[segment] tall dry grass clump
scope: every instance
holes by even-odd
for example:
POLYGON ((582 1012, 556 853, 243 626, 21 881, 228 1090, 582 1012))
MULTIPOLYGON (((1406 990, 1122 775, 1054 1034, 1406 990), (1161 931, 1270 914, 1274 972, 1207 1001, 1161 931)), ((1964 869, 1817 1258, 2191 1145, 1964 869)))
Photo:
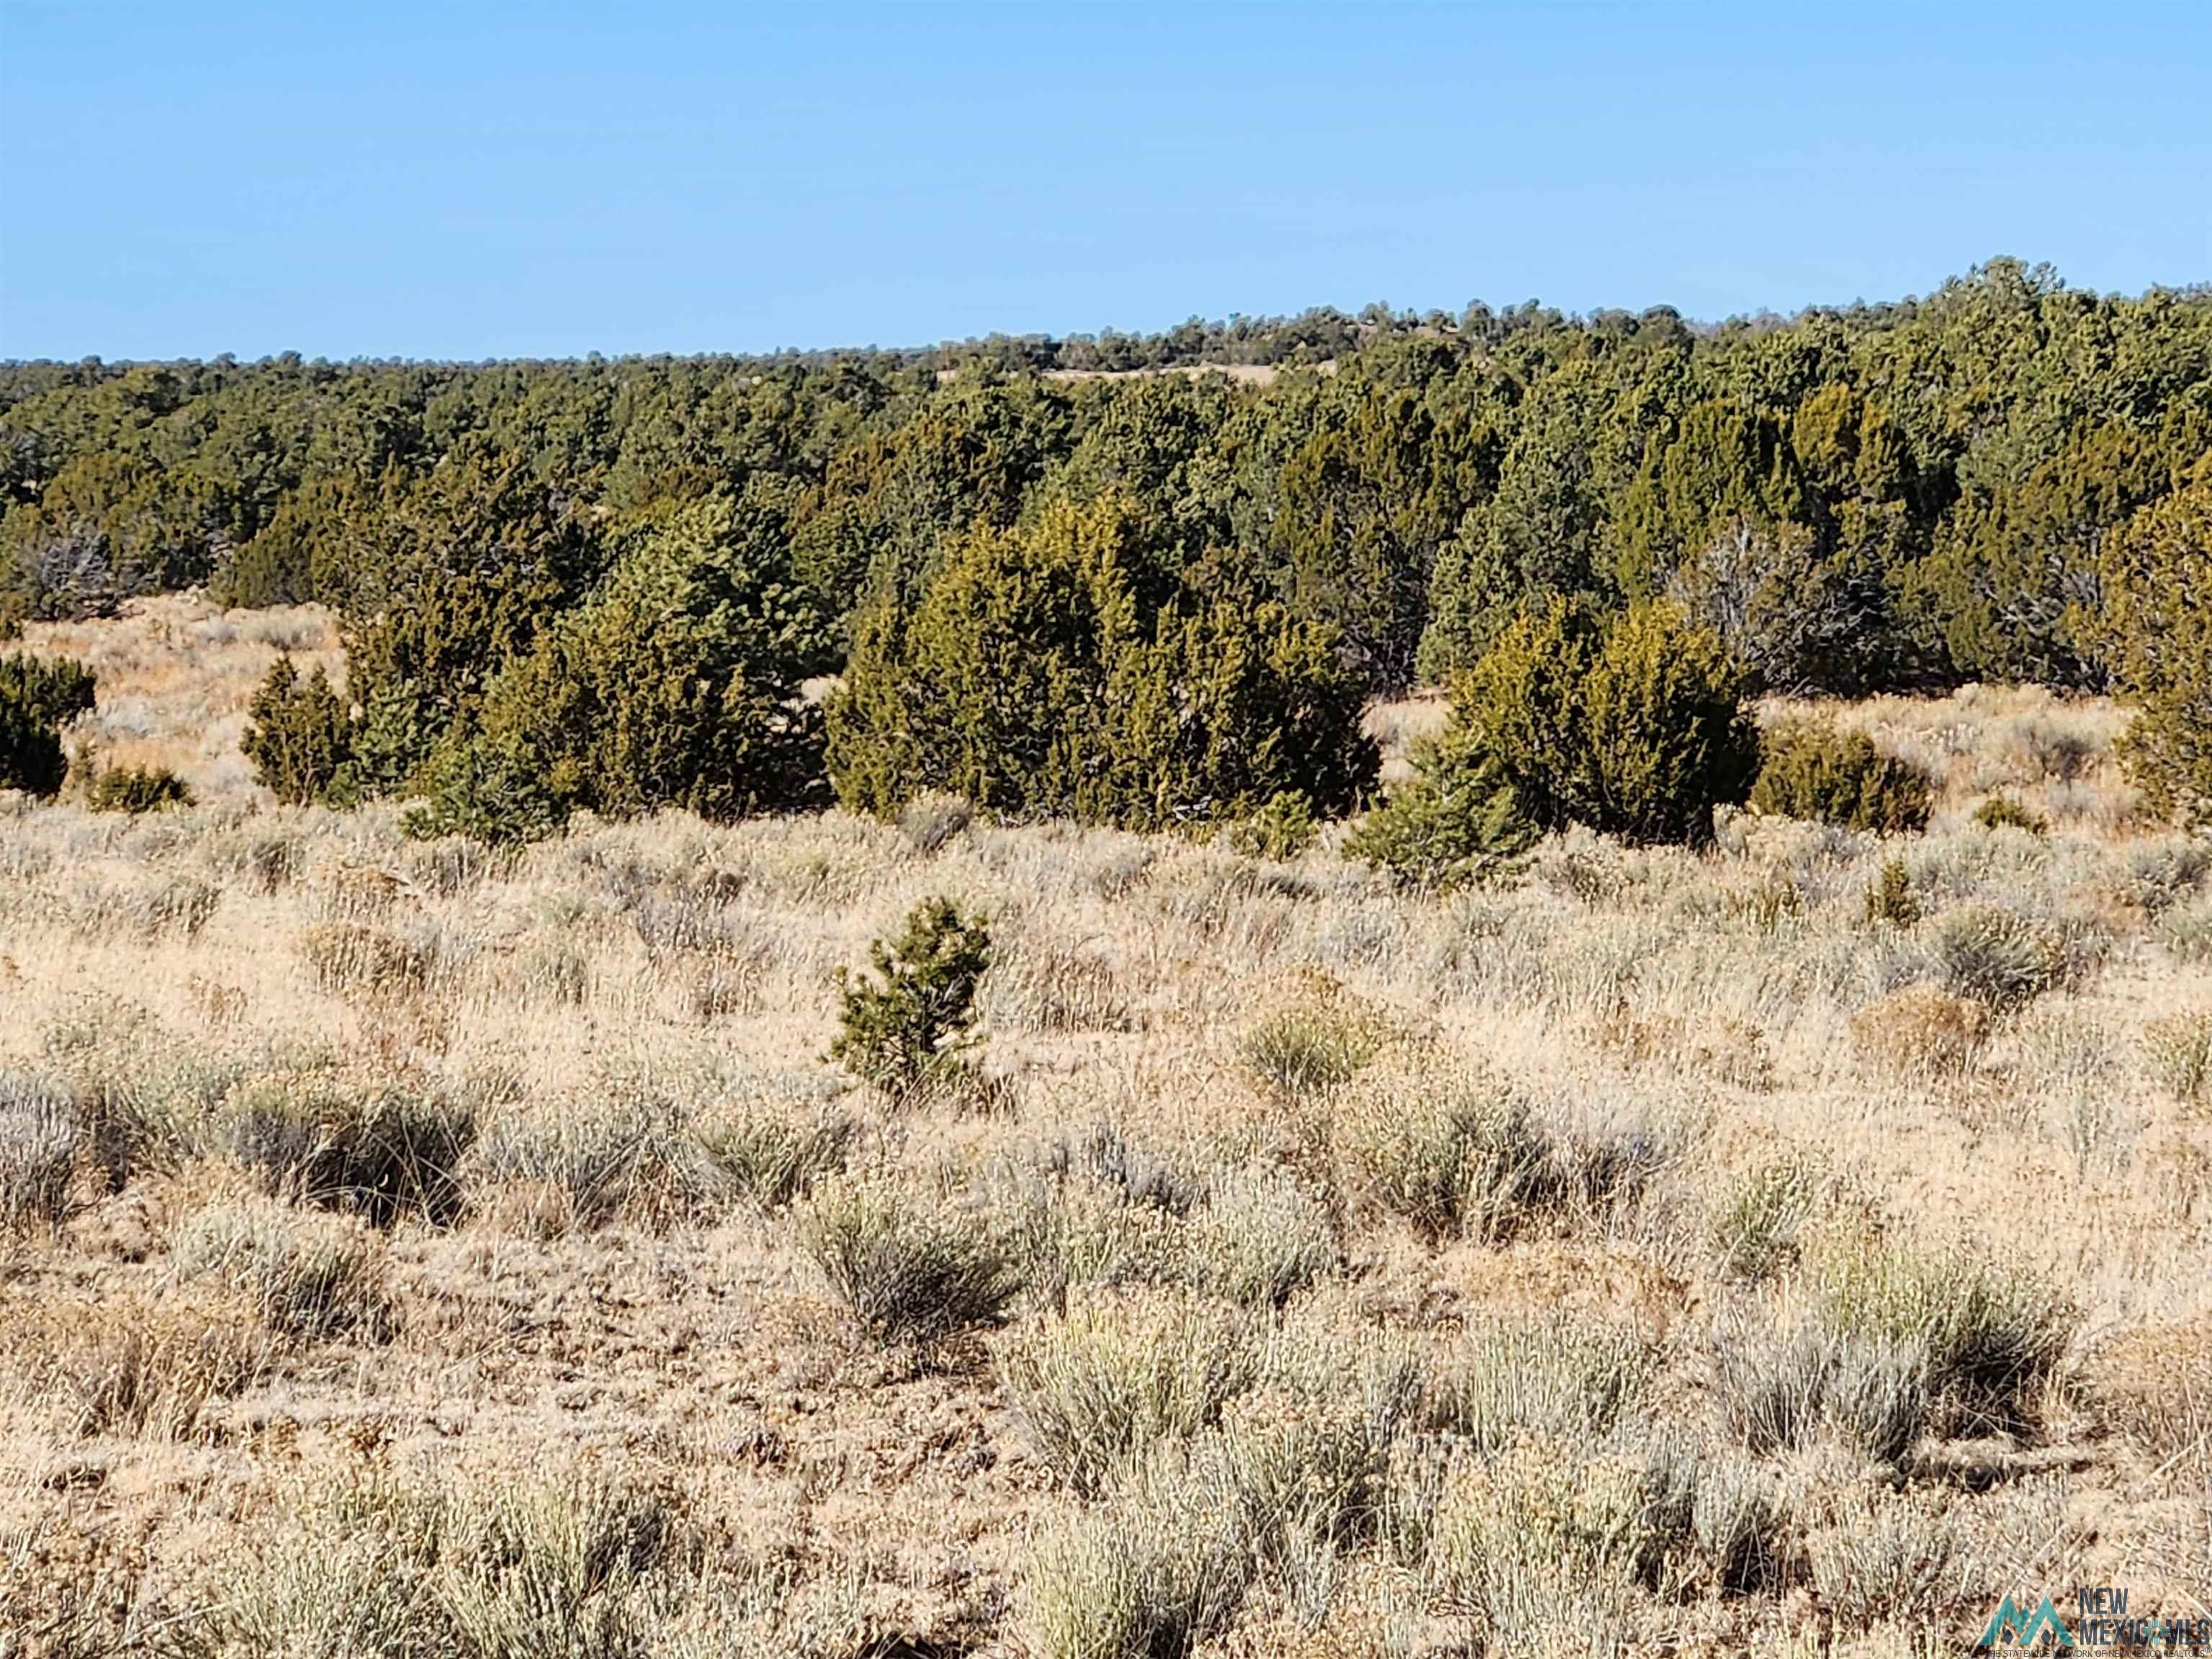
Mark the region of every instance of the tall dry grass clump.
POLYGON ((1048 1463, 1079 1496, 1095 1497, 1115 1468, 1165 1438, 1187 1439, 1218 1423, 1226 1401, 1251 1385, 1257 1366, 1255 1334, 1247 1322, 1219 1308, 1184 1296, 1121 1296, 1091 1297, 1058 1314, 1024 1322, 994 1346, 999 1374, 1008 1399, 1048 1463))
POLYGON ((53 1224, 64 1213, 82 1139, 82 1123, 70 1096, 51 1081, 26 1071, 0 1070, 0 1228, 53 1224))
POLYGON ((833 1175, 820 1183, 794 1218, 798 1238, 834 1295, 862 1332, 878 1341, 929 1341, 999 1320, 1019 1288, 1018 1275, 1002 1246, 953 1204, 890 1174, 833 1175))

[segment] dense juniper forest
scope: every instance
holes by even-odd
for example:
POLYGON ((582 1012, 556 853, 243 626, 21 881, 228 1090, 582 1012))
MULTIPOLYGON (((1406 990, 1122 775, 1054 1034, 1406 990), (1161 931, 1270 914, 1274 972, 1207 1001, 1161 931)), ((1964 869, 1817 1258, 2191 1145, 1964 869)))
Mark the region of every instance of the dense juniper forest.
MULTIPOLYGON (((619 817, 676 805, 719 820, 830 803, 889 814, 923 791, 950 791, 1003 817, 1198 828, 1287 844, 1374 799, 1377 755, 1361 723, 1370 700, 1449 684, 1458 714, 1421 757, 1426 775, 1361 830, 1367 854, 1417 877, 1462 872, 1569 821, 1639 841, 1698 841, 1717 802, 1766 788, 1851 795, 1844 816, 1883 816, 1873 760, 1825 742, 1767 781, 1747 699, 2019 680, 2135 700, 2130 757, 2154 809, 2201 817, 2212 781, 2212 289, 2107 295, 2069 289, 2050 269, 1996 259, 1917 300, 1695 326, 1673 312, 1334 313, 1072 340, 1002 337, 927 350, 551 362, 20 363, 0 367, 0 623, 110 611, 137 594, 197 586, 235 606, 319 601, 343 621, 343 685, 280 662, 256 702, 248 756, 281 799, 338 805, 399 795, 416 833, 523 841, 583 810, 619 817)), ((43 728, 92 693, 20 659, 0 689, 0 743, 20 783, 57 781, 43 728)))

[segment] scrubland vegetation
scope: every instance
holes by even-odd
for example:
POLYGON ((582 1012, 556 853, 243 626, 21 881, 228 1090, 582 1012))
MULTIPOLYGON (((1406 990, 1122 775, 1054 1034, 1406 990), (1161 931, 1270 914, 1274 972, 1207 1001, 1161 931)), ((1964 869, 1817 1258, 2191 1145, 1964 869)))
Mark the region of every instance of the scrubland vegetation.
MULTIPOLYGON (((27 643, 90 648, 104 696, 71 739, 186 778, 195 799, 134 815, 17 797, 1 823, 0 1624, 16 1653, 1042 1655, 1947 1651, 1972 1642, 1999 1596, 2034 1585, 2125 1582, 2141 1607, 2195 1613, 2212 1570, 2212 856, 2148 814, 2112 753, 2122 713, 2034 690, 1766 708, 1789 805, 1836 822, 1723 809, 1704 847, 1638 846, 1573 827, 1524 840, 1499 872, 1438 886, 1344 856, 1341 825, 1282 858, 1180 834, 1002 822, 939 795, 886 823, 833 812, 717 825, 677 810, 620 823, 586 815, 532 847, 407 836, 400 805, 274 807, 200 735, 236 720, 276 645, 319 640, 315 616, 226 615, 176 599, 27 643)), ((1378 710, 1395 773, 1410 732, 1452 744, 1432 708, 1378 710)))
POLYGON ((1171 339, 783 360, 509 365, 8 365, 0 378, 0 1655, 596 1656, 1923 1654, 1972 1642, 2002 1596, 2124 1584, 2135 1614, 2201 1615, 2212 1571, 2212 312, 2199 292, 2101 299, 2001 261, 1922 302, 1692 330, 1672 314, 1316 318, 1171 339), (1188 361, 1207 349, 1282 371, 1229 378, 1188 361))

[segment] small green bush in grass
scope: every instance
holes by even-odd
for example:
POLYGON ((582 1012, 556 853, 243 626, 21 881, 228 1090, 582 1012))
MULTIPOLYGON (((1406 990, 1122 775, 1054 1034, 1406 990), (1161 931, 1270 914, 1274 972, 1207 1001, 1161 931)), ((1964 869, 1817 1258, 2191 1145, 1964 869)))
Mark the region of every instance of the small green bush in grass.
POLYGON ((1272 1091, 1296 1102, 1341 1087, 1376 1054, 1383 1039, 1373 1019, 1323 1000, 1279 1009, 1264 1017, 1244 1037, 1241 1045, 1243 1058, 1254 1076, 1272 1091))
POLYGON ((61 742, 60 728, 95 705, 94 676, 79 664, 64 660, 48 661, 20 653, 0 659, 0 789, 17 789, 36 796, 52 796, 61 788, 69 763, 61 742))
POLYGON ((433 754, 423 774, 423 798, 404 814, 401 828, 410 840, 428 842, 457 836, 492 847, 516 847, 546 839, 563 829, 568 816, 568 803, 548 786, 546 758, 519 736, 477 734, 447 740, 433 754))
POLYGON ((191 806, 195 798, 185 781, 166 768, 111 768, 97 774, 87 791, 87 805, 94 811, 119 811, 136 816, 173 806, 191 806))
POLYGON ((1864 891, 1863 912, 1866 922, 1906 929, 1917 926, 1923 914, 1906 866, 1901 858, 1885 859, 1874 882, 1864 891))
POLYGON ((1830 724, 1801 722, 1778 726, 1762 735, 1760 767, 1747 802, 1757 811, 1886 834, 1916 831, 1924 828, 1930 814, 1932 791, 1927 777, 1907 762, 1881 754, 1865 733, 1842 730, 1830 724))
POLYGON ((2212 748, 2205 741, 2205 710, 2212 693, 2212 620, 2202 599, 2212 587, 2212 476, 2201 465, 2189 479, 2154 505, 2142 508, 2102 545, 2100 629, 2109 656, 2115 690, 2136 712, 2116 747, 2152 813, 2201 827, 2212 823, 2212 748))
POLYGON ((283 805, 305 805, 345 793, 340 780, 350 756, 353 737, 352 713, 319 663, 304 681, 289 655, 278 656, 249 704, 249 724, 240 742, 242 753, 253 768, 256 777, 283 805))
POLYGON ((951 898, 926 900, 909 914, 901 933, 892 941, 876 940, 870 947, 873 981, 839 971, 840 1032, 829 1053, 862 1079, 894 1092, 905 1092, 957 1061, 975 1019, 975 988, 993 961, 989 932, 981 919, 964 915, 951 898))
POLYGON ((1557 831, 1573 823, 1633 843, 1706 845, 1713 836, 1715 808, 1743 801, 1759 765, 1758 733, 1744 702, 1747 679, 1719 638, 1669 604, 1639 605, 1609 617, 1580 604, 1559 600, 1528 611, 1504 629, 1456 691, 1454 715, 1516 798, 1522 812, 1540 829, 1557 831))
POLYGON ((1345 843, 1346 854, 1389 871, 1402 885, 1440 890, 1507 880, 1523 868, 1525 854, 1540 836, 1496 766, 1463 759, 1439 743, 1416 752, 1416 763, 1424 766, 1424 774, 1401 787, 1358 821, 1345 843))
POLYGON ((2048 834, 2048 819, 2033 811, 2013 796, 1996 793, 1986 799, 1975 811, 1972 816, 1975 823, 1988 830, 2018 829, 2038 836, 2048 834))
POLYGON ((1321 828, 1308 797, 1298 790, 1278 792, 1249 816, 1233 821, 1227 830, 1231 848, 1245 856, 1272 860, 1296 859, 1313 841, 1321 828))

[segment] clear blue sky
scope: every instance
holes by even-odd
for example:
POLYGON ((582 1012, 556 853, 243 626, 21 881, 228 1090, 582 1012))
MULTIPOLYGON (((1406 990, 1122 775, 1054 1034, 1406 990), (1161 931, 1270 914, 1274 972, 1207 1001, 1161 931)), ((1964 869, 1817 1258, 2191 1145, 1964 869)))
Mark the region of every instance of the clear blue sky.
POLYGON ((2155 5, 2007 3, 1398 5, 817 5, 803 9, 653 0, 122 4, 0 0, 0 356, 387 356, 455 357, 929 343, 989 331, 1155 330, 1185 318, 1384 301, 1421 308, 1538 298, 1571 310, 1671 303, 1694 318, 1919 292, 1996 252, 2054 262, 2074 286, 2128 290, 2212 279, 2212 8, 2195 0, 2155 5))

